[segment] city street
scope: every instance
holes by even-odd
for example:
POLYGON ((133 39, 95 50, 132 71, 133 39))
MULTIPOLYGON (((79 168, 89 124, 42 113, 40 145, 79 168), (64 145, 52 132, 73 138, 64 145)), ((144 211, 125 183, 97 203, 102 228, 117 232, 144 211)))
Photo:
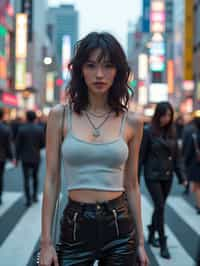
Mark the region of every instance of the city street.
MULTIPOLYGON (((0 265, 5 266, 21 266, 30 265, 30 259, 33 251, 37 246, 39 242, 40 230, 40 215, 42 195, 40 192, 40 201, 29 208, 25 208, 25 200, 22 191, 22 175, 20 166, 15 169, 8 163, 4 181, 5 179, 5 191, 3 195, 3 204, 0 208, 0 265)), ((173 190, 169 198, 166 211, 166 228, 170 250, 172 257, 170 261, 162 259, 159 255, 159 250, 155 248, 150 248, 146 244, 146 248, 152 266, 156 266, 160 265, 163 266, 167 265, 174 266, 190 266, 195 265, 194 259, 195 260, 197 244, 200 231, 199 232, 200 217, 196 213, 192 206, 193 202, 192 196, 183 196, 182 194, 183 188, 178 186, 175 178, 174 183, 173 190)), ((141 189, 142 191, 142 207, 145 238, 147 235, 146 227, 148 223, 149 225, 152 208, 151 202, 142 181, 141 189)), ((42 161, 40 169, 40 191, 42 190, 44 173, 45 172, 44 159, 44 151, 42 154, 42 161)), ((66 199, 64 190, 65 184, 63 179, 62 189, 63 199, 66 199)))

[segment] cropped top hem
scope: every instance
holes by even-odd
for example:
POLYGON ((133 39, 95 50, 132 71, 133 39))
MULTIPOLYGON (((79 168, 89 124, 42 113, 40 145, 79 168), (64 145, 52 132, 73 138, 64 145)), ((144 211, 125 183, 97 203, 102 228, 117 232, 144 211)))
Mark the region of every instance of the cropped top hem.
POLYGON ((107 191, 125 191, 125 188, 124 187, 116 188, 108 187, 110 188, 106 187, 98 187, 86 185, 87 186, 77 186, 73 185, 75 186, 68 186, 67 189, 68 191, 75 190, 94 190, 98 191, 96 190, 107 191))

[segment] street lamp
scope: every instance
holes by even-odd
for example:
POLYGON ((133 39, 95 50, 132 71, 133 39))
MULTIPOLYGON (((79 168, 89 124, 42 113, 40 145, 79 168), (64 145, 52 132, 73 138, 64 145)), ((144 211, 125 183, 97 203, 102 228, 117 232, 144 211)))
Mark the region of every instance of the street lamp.
POLYGON ((52 64, 52 58, 50 57, 45 57, 43 61, 45 65, 49 65, 52 64))

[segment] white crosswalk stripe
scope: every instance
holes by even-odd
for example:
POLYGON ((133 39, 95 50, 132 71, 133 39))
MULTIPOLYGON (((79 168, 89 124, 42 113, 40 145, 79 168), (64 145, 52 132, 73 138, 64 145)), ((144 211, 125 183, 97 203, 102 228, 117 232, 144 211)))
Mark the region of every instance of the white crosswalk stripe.
MULTIPOLYGON (((167 265, 173 266, 192 266, 194 265, 194 261, 186 252, 183 248, 181 244, 173 233, 167 225, 165 226, 166 230, 166 233, 168 237, 168 244, 170 252, 172 257, 170 260, 171 261, 161 258, 159 253, 159 249, 151 247, 152 252, 160 266, 169 266, 167 265)), ((150 221, 152 213, 152 207, 145 196, 142 196, 142 211, 143 223, 144 233, 147 238, 147 225, 150 224, 150 221)))
POLYGON ((24 194, 17 192, 4 192, 3 195, 3 203, 0 207, 0 217, 4 215, 7 210, 24 194))
POLYGON ((39 198, 39 202, 31 206, 26 212, 20 220, 20 221, 9 235, 0 248, 0 259, 4 262, 4 266, 14 266, 12 265, 21 266, 25 266, 29 260, 35 245, 39 238, 41 230, 40 222, 41 220, 40 216, 41 210, 41 195, 39 198), (14 263, 13 261, 14 258, 14 263))
POLYGON ((183 219, 191 228, 191 229, 195 231, 197 235, 200 235, 200 217, 198 216, 197 215, 195 210, 183 199, 182 198, 173 196, 174 197, 169 197, 167 204, 183 219))
MULTIPOLYGON (((12 229, 0 247, 0 265, 7 266, 27 266, 33 251, 39 239, 41 230, 41 211, 42 195, 40 195, 38 203, 34 204, 26 210, 12 229), (13 262, 13 257, 14 259, 14 265, 13 262)), ((158 265, 165 266, 195 266, 194 259, 187 252, 178 238, 166 224, 166 233, 168 237, 168 245, 172 258, 168 260, 161 258, 159 253, 159 249, 151 247, 149 247, 158 265)), ((170 196, 167 203, 181 219, 185 223, 193 230, 196 235, 200 234, 199 229, 199 219, 194 210, 183 198, 179 197, 170 196)), ((10 211, 13 205, 23 196, 23 192, 4 192, 3 204, 0 208, 0 219, 3 220, 5 214, 10 211)), ((152 213, 152 206, 150 203, 148 198, 142 195, 142 207, 143 225, 145 237, 147 239, 147 226, 150 222, 152 213)), ((94 265, 95 266, 99 265, 96 261, 94 265)), ((0 234, 2 229, 0 226, 0 234)), ((14 215, 12 219, 15 219, 14 215)))

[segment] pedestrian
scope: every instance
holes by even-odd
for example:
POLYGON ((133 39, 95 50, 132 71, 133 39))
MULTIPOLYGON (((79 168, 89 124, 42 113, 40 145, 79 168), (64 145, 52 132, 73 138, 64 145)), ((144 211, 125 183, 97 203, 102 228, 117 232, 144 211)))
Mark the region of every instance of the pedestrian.
POLYGON ((42 229, 40 265, 50 266, 79 265, 92 265, 97 258, 101 265, 116 265, 131 266, 136 265, 136 256, 141 266, 148 265, 148 259, 144 249, 144 241, 141 216, 140 197, 137 174, 139 149, 142 136, 142 123, 135 114, 128 112, 128 85, 129 69, 124 52, 116 39, 108 33, 98 33, 94 32, 89 34, 77 43, 75 54, 70 64, 71 78, 69 86, 69 103, 66 107, 64 129, 62 127, 62 122, 63 107, 59 105, 53 108, 50 113, 47 124, 47 165, 42 212, 42 229), (61 147, 62 157, 67 180, 68 202, 64 210, 61 220, 59 247, 59 265, 57 255, 50 236, 51 226, 54 209, 60 186, 60 177, 59 144, 60 134, 65 135, 61 147))
POLYGON ((13 154, 11 144, 11 131, 8 125, 6 125, 3 121, 4 117, 4 113, 3 109, 0 109, 0 205, 2 204, 2 200, 3 184, 3 178, 6 162, 8 160, 12 160, 14 164, 15 162, 13 158, 13 154))
POLYGON ((20 126, 18 130, 16 141, 16 161, 21 160, 22 164, 23 173, 24 179, 24 189, 26 200, 26 206, 29 207, 32 202, 37 202, 38 200, 37 196, 38 192, 38 175, 40 160, 40 151, 44 146, 44 139, 45 139, 43 130, 40 126, 35 123, 36 119, 36 115, 34 111, 26 111, 26 120, 25 124, 20 126), (32 178, 33 183, 32 196, 30 190, 30 175, 32 178))
POLYGON ((149 232, 148 239, 148 243, 156 247, 160 246, 160 253, 163 258, 170 259, 170 255, 167 244, 167 240, 164 228, 164 212, 166 201, 171 189, 174 171, 180 183, 186 185, 183 163, 183 161, 180 156, 175 130, 173 123, 174 110, 169 102, 159 102, 157 105, 150 125, 144 128, 143 138, 140 153, 140 161, 144 168, 144 176, 146 185, 152 199, 154 207, 151 224, 148 227, 149 232), (155 232, 157 231, 159 235, 159 246, 155 238, 155 232))
POLYGON ((195 194, 196 200, 196 205, 197 213, 200 214, 200 117, 198 112, 194 113, 194 118, 192 122, 185 131, 184 136, 184 158, 187 171, 187 175, 190 182, 191 191, 195 194))

